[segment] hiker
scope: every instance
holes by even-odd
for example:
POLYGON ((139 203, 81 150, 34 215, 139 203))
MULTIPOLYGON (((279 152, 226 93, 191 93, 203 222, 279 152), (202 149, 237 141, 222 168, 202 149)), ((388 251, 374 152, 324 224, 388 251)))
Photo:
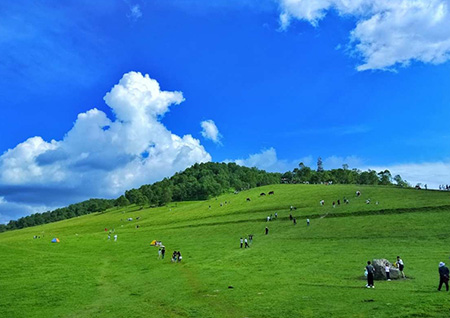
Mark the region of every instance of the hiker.
POLYGON ((444 284, 446 285, 446 291, 449 291, 449 284, 448 286, 449 278, 449 269, 446 267, 444 262, 440 262, 439 265, 439 270, 440 280, 438 288, 438 291, 440 291, 443 283, 444 284))
POLYGON ((176 262, 177 258, 177 253, 175 250, 172 255, 172 262, 176 262))
POLYGON ((399 270, 402 275, 403 278, 405 278, 405 275, 403 271, 404 267, 404 263, 402 259, 401 260, 400 256, 397 256, 397 263, 399 270))
POLYGON ((385 265, 385 270, 387 281, 391 281, 390 276, 390 270, 389 263, 386 262, 385 265))
POLYGON ((275 215, 275 219, 277 219, 278 215, 276 211, 275 215))
POLYGON ((293 224, 296 225, 297 223, 296 218, 293 218, 293 224))
POLYGON ((268 227, 265 227, 265 235, 268 235, 269 231, 268 227))
POLYGON ((182 258, 181 253, 179 250, 177 253, 177 262, 181 262, 182 258))
POLYGON ((249 234, 251 235, 248 235, 249 239, 249 243, 252 243, 253 238, 253 234, 249 234))
POLYGON ((162 259, 164 259, 165 253, 165 247, 162 247, 161 252, 162 259))
POLYGON ((241 236, 240 241, 240 248, 244 247, 243 246, 243 239, 241 236))
POLYGON ((372 266, 370 261, 368 261, 367 264, 366 268, 365 268, 367 272, 367 283, 366 287, 369 288, 371 287, 374 288, 374 274, 375 268, 372 266))
POLYGON ((310 224, 310 219, 308 218, 306 219, 307 225, 308 227, 310 224))
POLYGON ((118 237, 116 233, 114 236, 114 241, 117 241, 117 237, 118 237))
POLYGON ((247 238, 245 238, 244 240, 245 246, 245 248, 250 247, 248 243, 247 238))

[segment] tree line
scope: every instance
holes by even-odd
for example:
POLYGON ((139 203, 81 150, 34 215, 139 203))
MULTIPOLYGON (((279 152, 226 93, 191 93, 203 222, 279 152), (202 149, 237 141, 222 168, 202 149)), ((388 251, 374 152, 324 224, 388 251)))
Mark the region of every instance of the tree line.
POLYGON ((265 185, 283 183, 324 183, 347 184, 384 185, 395 185, 409 188, 409 184, 398 175, 392 177, 389 170, 377 172, 373 170, 363 171, 356 169, 350 169, 344 164, 342 168, 327 170, 323 169, 322 159, 318 158, 317 169, 314 170, 302 163, 292 171, 282 173, 269 173, 259 169, 240 166, 234 163, 207 163, 195 164, 182 172, 175 173, 171 178, 165 178, 161 181, 150 184, 143 185, 139 188, 127 190, 124 194, 116 199, 92 199, 47 212, 34 214, 11 221, 6 225, 0 225, 0 232, 28 227, 58 221, 96 212, 101 212, 113 207, 122 207, 134 204, 141 207, 148 206, 153 207, 166 205, 171 202, 203 200, 220 195, 226 192, 244 190, 265 185))

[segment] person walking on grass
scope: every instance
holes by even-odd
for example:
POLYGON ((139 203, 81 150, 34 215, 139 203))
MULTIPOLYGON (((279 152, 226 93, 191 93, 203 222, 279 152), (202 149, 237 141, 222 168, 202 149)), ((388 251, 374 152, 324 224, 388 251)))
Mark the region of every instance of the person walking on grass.
POLYGON ((164 259, 165 253, 165 247, 162 247, 161 251, 161 255, 162 259, 164 259))
POLYGON ((293 224, 296 225, 297 223, 296 218, 293 218, 293 224))
POLYGON ((403 278, 405 278, 405 275, 403 270, 404 268, 404 263, 402 259, 401 260, 400 256, 397 256, 397 263, 399 270, 402 275, 403 278))
POLYGON ((249 242, 251 245, 253 238, 253 234, 249 234, 248 236, 249 238, 249 242))
POLYGON ((240 241, 240 248, 243 248, 243 239, 241 236, 240 241))
POLYGON ((374 276, 375 268, 372 266, 370 261, 368 261, 367 264, 366 268, 365 268, 367 272, 367 283, 366 287, 369 288, 374 288, 374 276))
POLYGON ((250 247, 248 243, 248 242, 247 238, 244 239, 245 247, 245 248, 250 247))
POLYGON ((162 251, 162 250, 160 247, 158 250, 158 259, 161 259, 162 251))
POLYGON ((268 227, 265 227, 265 235, 268 235, 269 231, 268 227))
POLYGON ((308 217, 306 221, 307 222, 307 226, 311 225, 310 224, 310 220, 308 217))
POLYGON ((448 285, 449 279, 449 275, 450 273, 448 268, 446 267, 444 262, 440 262, 439 265, 439 272, 440 280, 438 288, 438 291, 440 291, 443 284, 445 284, 446 288, 446 291, 449 291, 449 283, 448 285))

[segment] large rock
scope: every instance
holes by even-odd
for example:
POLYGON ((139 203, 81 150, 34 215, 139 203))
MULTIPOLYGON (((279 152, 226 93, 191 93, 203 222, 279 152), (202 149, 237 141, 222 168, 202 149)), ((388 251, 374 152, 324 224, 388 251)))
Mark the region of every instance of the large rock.
POLYGON ((385 264, 388 263, 390 268, 390 279, 399 279, 401 276, 400 271, 390 262, 386 259, 373 259, 372 264, 375 269, 374 278, 376 280, 386 280, 385 264))

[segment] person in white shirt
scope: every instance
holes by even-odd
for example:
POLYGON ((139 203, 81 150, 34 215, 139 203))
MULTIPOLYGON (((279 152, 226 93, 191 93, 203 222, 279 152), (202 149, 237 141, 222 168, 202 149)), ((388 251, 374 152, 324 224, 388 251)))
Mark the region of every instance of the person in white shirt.
POLYGON ((114 236, 114 241, 117 241, 117 236, 118 238, 117 234, 115 235, 114 236))
POLYGON ((240 241, 240 248, 244 247, 243 246, 243 239, 241 236, 240 241))
POLYGON ((385 263, 385 270, 387 281, 391 281, 390 276, 390 268, 388 263, 385 263))
POLYGON ((247 239, 247 238, 244 239, 245 247, 245 248, 249 247, 249 245, 247 239))

